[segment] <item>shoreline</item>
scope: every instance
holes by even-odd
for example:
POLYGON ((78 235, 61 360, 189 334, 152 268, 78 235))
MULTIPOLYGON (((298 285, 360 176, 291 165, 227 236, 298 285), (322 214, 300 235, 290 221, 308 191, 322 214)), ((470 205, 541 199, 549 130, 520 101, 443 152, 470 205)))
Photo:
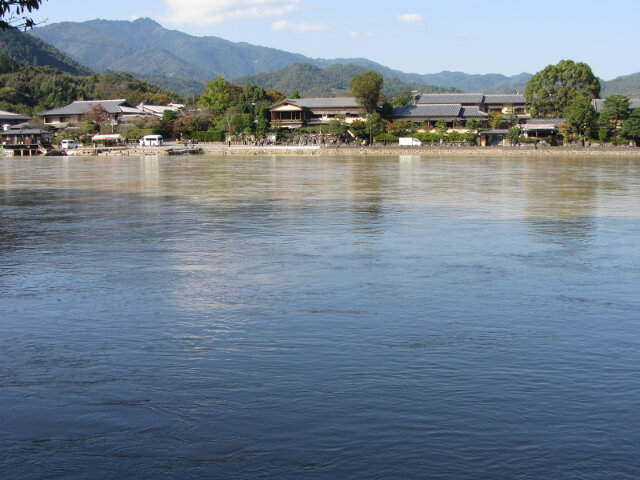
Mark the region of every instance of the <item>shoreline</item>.
POLYGON ((197 144, 188 149, 176 144, 170 144, 159 147, 121 147, 99 150, 80 148, 70 156, 120 155, 124 156, 175 155, 200 154, 219 155, 236 155, 240 156, 263 155, 352 156, 414 156, 437 157, 518 157, 523 156, 542 157, 565 156, 603 156, 640 157, 640 147, 630 147, 626 146, 612 147, 593 146, 589 147, 571 146, 554 147, 548 146, 536 148, 532 146, 498 146, 490 147, 468 146, 427 146, 415 147, 381 146, 376 145, 367 147, 351 146, 268 146, 209 144, 197 144))

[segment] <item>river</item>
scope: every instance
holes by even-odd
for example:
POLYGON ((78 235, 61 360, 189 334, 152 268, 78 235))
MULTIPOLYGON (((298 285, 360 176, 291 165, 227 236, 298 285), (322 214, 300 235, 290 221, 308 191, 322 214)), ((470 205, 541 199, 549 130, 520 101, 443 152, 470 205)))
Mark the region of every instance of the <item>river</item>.
POLYGON ((640 158, 487 158, 256 156, 0 158, 0 473, 2 479, 348 479, 639 479, 640 469, 640 158))

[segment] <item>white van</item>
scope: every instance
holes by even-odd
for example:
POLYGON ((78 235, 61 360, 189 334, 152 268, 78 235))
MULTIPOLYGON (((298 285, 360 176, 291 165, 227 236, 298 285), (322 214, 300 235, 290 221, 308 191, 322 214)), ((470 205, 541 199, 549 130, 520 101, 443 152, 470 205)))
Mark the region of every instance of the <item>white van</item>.
POLYGON ((399 145, 402 146, 422 146, 423 144, 421 141, 415 138, 411 137, 402 137, 400 138, 399 139, 399 145))
POLYGON ((163 137, 160 135, 146 135, 140 139, 139 144, 144 147, 147 146, 159 146, 163 145, 163 137))
POLYGON ((73 140, 65 139, 61 141, 60 145, 61 149, 74 149, 78 148, 78 144, 73 140))

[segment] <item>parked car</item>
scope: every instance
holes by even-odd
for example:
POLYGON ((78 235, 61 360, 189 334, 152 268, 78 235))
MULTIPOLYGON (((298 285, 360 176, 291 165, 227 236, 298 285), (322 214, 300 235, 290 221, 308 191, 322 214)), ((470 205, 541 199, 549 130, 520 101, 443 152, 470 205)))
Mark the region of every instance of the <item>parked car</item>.
POLYGON ((78 148, 78 144, 73 140, 65 139, 61 141, 60 145, 61 149, 74 149, 78 148))

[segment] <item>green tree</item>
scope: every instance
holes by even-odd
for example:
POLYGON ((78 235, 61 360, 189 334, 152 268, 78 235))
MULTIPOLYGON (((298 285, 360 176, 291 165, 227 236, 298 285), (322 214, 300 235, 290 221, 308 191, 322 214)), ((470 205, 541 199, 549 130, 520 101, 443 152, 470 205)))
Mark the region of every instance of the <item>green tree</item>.
POLYGON ((576 133, 587 136, 595 118, 595 110, 590 99, 586 97, 575 97, 565 109, 563 116, 572 127, 576 133))
POLYGON ((617 138, 617 129, 620 122, 628 118, 630 109, 630 101, 628 97, 620 95, 609 95, 604 101, 602 109, 599 117, 598 124, 603 128, 611 130, 614 138, 617 138))
POLYGON ((502 125, 503 119, 503 114, 500 112, 491 112, 489 115, 489 122, 490 126, 494 129, 498 129, 502 125))
POLYGON ((351 91, 357 102, 367 114, 371 114, 375 112, 378 105, 383 84, 383 77, 375 72, 369 72, 353 77, 349 85, 351 91))
POLYGON ((434 127, 437 132, 442 135, 443 135, 447 132, 448 128, 447 124, 446 123, 443 119, 438 119, 434 126, 434 127))
POLYGON ((466 128, 472 130, 478 130, 480 127, 480 123, 478 120, 474 119, 470 119, 466 121, 466 128))
POLYGON ((257 137, 262 138, 265 136, 270 126, 270 110, 267 105, 262 106, 258 115, 258 121, 256 127, 256 133, 257 137))
POLYGON ((242 103, 256 104, 268 101, 267 94, 265 90, 259 86, 255 84, 247 83, 243 88, 238 100, 242 103))
POLYGON ((252 115, 248 114, 237 114, 232 117, 231 122, 232 128, 234 132, 245 134, 249 134, 253 132, 253 119, 252 115))
POLYGON ((35 24, 32 18, 24 15, 26 13, 31 13, 34 11, 39 9, 43 1, 44 0, 0 0, 0 29, 6 30, 6 29, 14 27, 25 29, 32 28, 35 24))
POLYGON ((300 99, 300 95, 298 90, 296 89, 291 96, 291 99, 300 99))
POLYGON ((200 96, 199 105, 204 108, 208 108, 215 114, 222 114, 232 106, 236 105, 238 101, 237 92, 230 83, 226 81, 222 75, 220 75, 206 84, 204 93, 200 96))
POLYGON ((360 120, 355 120, 349 124, 349 129, 353 135, 361 139, 365 139, 369 137, 369 132, 367 122, 360 120))
POLYGON ((519 126, 513 126, 509 131, 509 139, 511 142, 515 142, 519 141, 521 130, 519 126))
POLYGON ((629 116, 624 122, 620 132, 623 137, 633 141, 637 144, 640 140, 640 108, 632 110, 629 116))
POLYGON ((574 98, 585 97, 589 99, 598 98, 600 91, 600 82, 593 74, 590 67, 584 63, 575 63, 570 60, 561 60, 557 65, 549 65, 532 77, 527 84, 524 92, 528 110, 533 117, 560 117, 574 98))
POLYGON ((329 133, 337 136, 342 137, 346 136, 349 126, 345 121, 344 116, 340 116, 332 119, 329 121, 328 128, 329 133))
POLYGON ((374 136, 383 133, 385 133, 386 129, 386 122, 379 113, 376 112, 370 115, 367 121, 367 128, 368 126, 370 136, 374 136))
POLYGON ((402 107, 412 103, 413 99, 413 94, 409 91, 403 91, 395 94, 392 98, 392 107, 402 107))

